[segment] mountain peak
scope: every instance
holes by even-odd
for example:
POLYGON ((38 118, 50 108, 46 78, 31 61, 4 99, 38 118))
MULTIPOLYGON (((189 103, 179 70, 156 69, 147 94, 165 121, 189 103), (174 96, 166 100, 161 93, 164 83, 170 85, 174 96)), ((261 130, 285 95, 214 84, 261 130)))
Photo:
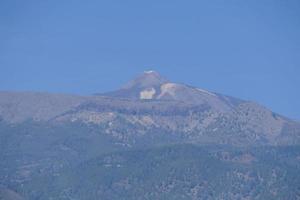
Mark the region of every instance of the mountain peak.
POLYGON ((174 83, 169 81, 163 77, 156 71, 151 70, 149 71, 145 71, 141 74, 126 84, 118 90, 108 93, 103 95, 111 96, 119 98, 123 98, 139 100, 159 100, 178 101, 191 103, 196 104, 205 104, 220 110, 227 110, 229 107, 227 102, 214 93, 198 88, 190 86, 184 84, 174 83))
POLYGON ((159 74, 155 71, 151 70, 147 71, 144 71, 144 74, 159 74))
POLYGON ((134 79, 130 81, 122 87, 122 89, 139 88, 143 88, 156 87, 161 85, 162 84, 169 82, 166 78, 162 77, 158 72, 152 70, 148 71, 143 71, 145 72, 134 79))
POLYGON ((162 76, 158 72, 151 70, 145 71, 141 74, 135 78, 130 81, 118 90, 105 94, 110 96, 126 98, 131 99, 150 100, 148 99, 167 100, 172 100, 190 102, 200 103, 209 102, 216 102, 216 100, 219 104, 223 104, 222 103, 215 94, 202 89, 197 88, 189 86, 183 84, 173 83, 168 80, 162 76))

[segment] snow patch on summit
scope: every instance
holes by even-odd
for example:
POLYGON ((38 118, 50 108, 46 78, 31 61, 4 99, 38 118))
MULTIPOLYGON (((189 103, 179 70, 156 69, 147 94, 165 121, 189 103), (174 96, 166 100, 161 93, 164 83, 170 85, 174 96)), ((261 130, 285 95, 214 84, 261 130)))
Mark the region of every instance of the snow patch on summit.
POLYGON ((148 88, 140 92, 140 99, 153 99, 154 96, 156 92, 157 91, 153 88, 148 88))
POLYGON ((176 92, 176 91, 180 86, 179 84, 173 83, 166 83, 162 85, 161 86, 161 92, 159 96, 157 97, 159 98, 163 97, 166 94, 168 94, 172 96, 175 96, 176 92))
POLYGON ((144 71, 145 74, 148 74, 155 73, 155 71, 151 70, 147 71, 144 71))

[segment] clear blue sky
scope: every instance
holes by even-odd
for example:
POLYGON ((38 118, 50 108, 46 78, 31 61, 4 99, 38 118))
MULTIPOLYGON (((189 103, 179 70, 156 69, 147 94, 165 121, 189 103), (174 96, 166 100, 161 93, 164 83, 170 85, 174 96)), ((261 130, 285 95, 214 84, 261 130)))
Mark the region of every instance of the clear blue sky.
POLYGON ((88 94, 113 90, 143 71, 150 69, 156 70, 172 81, 185 83, 213 91, 261 103, 275 111, 295 119, 300 119, 300 0, 184 0, 143 0, 71 0, 67 1, 63 0, 0 0, 0 90, 26 90, 88 94))

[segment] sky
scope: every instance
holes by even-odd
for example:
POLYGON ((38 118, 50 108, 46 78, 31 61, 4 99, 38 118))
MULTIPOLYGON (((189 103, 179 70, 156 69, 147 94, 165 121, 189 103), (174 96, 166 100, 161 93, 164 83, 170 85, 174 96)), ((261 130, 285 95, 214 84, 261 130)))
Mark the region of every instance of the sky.
POLYGON ((155 70, 173 82, 184 83, 212 91, 260 103, 276 112, 300 121, 300 0, 253 0, 249 1, 229 0, 155 0, 148 1, 138 0, 41 0, 0 0, 0 90, 27 91, 43 91, 59 93, 71 93, 84 95, 115 90, 128 81, 146 70, 155 70))

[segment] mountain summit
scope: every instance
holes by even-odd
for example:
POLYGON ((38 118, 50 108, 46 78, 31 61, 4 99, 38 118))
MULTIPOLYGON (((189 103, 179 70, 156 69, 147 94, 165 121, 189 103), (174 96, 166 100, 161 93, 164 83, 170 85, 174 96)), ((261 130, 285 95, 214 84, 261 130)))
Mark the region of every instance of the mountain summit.
POLYGON ((162 76, 158 72, 152 71, 145 71, 144 73, 138 76, 129 82, 119 89, 115 91, 103 94, 102 95, 111 97, 138 100, 158 100, 177 101, 195 104, 206 104, 213 108, 221 111, 228 110, 230 106, 240 100, 222 95, 217 94, 203 89, 183 84, 177 83, 172 82, 162 76))
POLYGON ((145 71, 144 73, 140 75, 136 78, 130 81, 121 88, 124 89, 134 89, 136 88, 143 89, 151 87, 157 87, 165 83, 169 82, 166 78, 162 77, 158 72, 154 71, 145 71))
POLYGON ((138 76, 127 83, 118 90, 103 94, 106 96, 110 96, 119 98, 136 99, 156 99, 160 91, 163 84, 169 83, 169 81, 165 78, 161 76, 158 72, 152 71, 145 71, 144 73, 138 76))

